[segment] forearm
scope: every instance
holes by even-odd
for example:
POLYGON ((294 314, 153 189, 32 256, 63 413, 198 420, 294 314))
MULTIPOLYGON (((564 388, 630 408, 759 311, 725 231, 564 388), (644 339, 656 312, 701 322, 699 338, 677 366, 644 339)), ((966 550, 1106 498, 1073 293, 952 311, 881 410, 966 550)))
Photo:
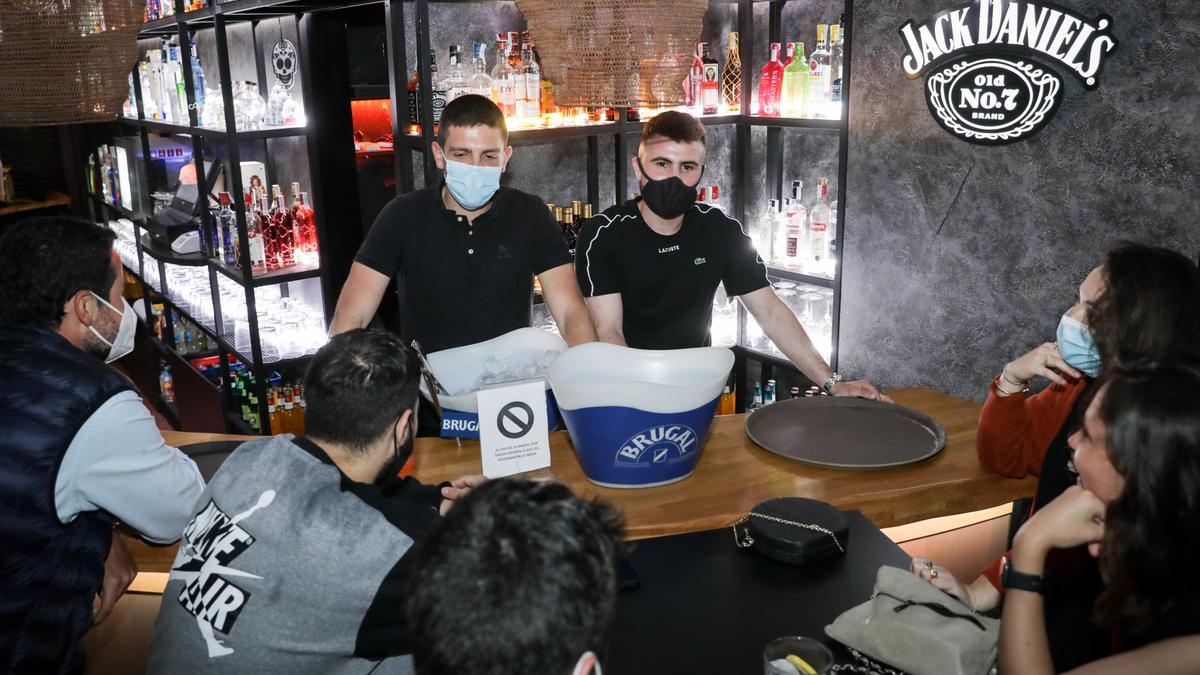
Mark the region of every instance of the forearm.
POLYGON ((339 304, 335 311, 334 315, 329 328, 329 335, 332 336, 352 330, 362 328, 366 328, 370 321, 370 317, 364 315, 364 313, 354 311, 339 304))
POLYGON ((561 320, 557 319, 561 335, 569 347, 597 341, 597 334, 585 305, 581 301, 577 307, 572 307, 563 312, 564 315, 561 320))
MULTIPOLYGON (((1045 627, 1043 596, 1038 593, 1015 589, 1010 589, 1005 598, 1000 631, 998 660, 1001 675, 1017 674, 1026 675, 1053 674, 1054 669, 1045 627)), ((1043 574, 1046 551, 1037 546, 1018 541, 1012 553, 1012 567, 1018 571, 1029 574, 1043 574)))

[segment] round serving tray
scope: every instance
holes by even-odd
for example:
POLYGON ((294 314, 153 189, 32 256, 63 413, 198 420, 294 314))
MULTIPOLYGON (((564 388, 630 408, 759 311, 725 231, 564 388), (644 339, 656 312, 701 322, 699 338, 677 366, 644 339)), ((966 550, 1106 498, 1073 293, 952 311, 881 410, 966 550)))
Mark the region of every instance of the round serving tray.
POLYGON ((940 452, 946 445, 946 432, 940 424, 926 415, 898 405, 863 399, 844 397, 814 397, 785 400, 768 406, 748 416, 745 425, 746 434, 757 444, 768 451, 805 463, 819 466, 849 469, 874 469, 895 467, 925 460, 940 452))

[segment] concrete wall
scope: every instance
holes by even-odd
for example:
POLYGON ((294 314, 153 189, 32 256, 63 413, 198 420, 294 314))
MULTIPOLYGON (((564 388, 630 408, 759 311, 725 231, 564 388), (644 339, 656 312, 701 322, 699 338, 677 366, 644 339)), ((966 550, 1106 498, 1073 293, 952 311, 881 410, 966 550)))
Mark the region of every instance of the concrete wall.
POLYGON ((1200 146, 1195 64, 1200 56, 1200 5, 1192 0, 1069 0, 1065 5, 1085 15, 1111 14, 1119 47, 1108 59, 1097 89, 1087 93, 1073 77, 1064 76, 1064 99, 1055 119, 1035 137, 1004 147, 981 147, 958 140, 937 126, 923 101, 923 80, 906 80, 899 63, 904 49, 897 27, 910 17, 917 20, 956 4, 949 0, 869 0, 854 4, 851 112, 840 347, 843 371, 866 373, 886 387, 929 386, 963 397, 982 399, 988 382, 1005 362, 1053 336, 1060 314, 1075 301, 1076 288, 1113 239, 1130 239, 1170 247, 1194 257, 1200 247, 1200 215, 1196 176, 1200 146))

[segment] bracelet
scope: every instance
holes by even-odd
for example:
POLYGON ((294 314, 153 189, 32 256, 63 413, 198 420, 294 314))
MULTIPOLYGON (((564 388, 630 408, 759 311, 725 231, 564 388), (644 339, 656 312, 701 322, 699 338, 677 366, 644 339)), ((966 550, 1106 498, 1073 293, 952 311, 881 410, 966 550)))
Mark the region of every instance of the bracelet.
POLYGON ((831 376, 824 381, 820 387, 822 392, 826 395, 832 395, 832 388, 839 382, 843 381, 843 377, 841 374, 834 372, 831 376))
POLYGON ((1011 384, 1015 386, 1023 388, 1027 386, 1027 382, 1022 382, 1016 381, 1011 378, 1007 375, 1007 366, 1003 367, 1000 375, 1002 379, 1011 384))
POLYGON ((1029 390, 1028 384, 1015 383, 1004 374, 1003 370, 1001 376, 996 379, 994 385, 1001 396, 1005 397, 1028 392, 1029 390), (1007 382, 1011 384, 1016 384, 1019 388, 1014 391, 1009 391, 1002 386, 1001 382, 1007 382))

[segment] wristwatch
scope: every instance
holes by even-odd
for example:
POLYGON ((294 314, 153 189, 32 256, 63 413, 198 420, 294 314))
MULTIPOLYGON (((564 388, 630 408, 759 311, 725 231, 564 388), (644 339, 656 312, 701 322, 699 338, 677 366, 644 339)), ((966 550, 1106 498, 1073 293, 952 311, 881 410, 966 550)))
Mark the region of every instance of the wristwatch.
POLYGON ((1005 556, 1002 560, 1001 586, 1007 589, 1015 589, 1042 594, 1044 595, 1045 575, 1026 574, 1013 569, 1009 559, 1005 556))
POLYGON ((840 374, 835 372, 821 384, 821 391, 826 395, 832 395, 832 389, 837 383, 842 381, 844 377, 840 374))

